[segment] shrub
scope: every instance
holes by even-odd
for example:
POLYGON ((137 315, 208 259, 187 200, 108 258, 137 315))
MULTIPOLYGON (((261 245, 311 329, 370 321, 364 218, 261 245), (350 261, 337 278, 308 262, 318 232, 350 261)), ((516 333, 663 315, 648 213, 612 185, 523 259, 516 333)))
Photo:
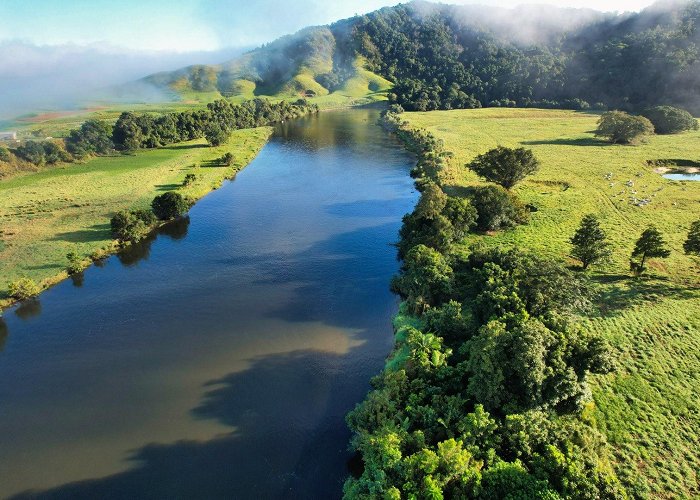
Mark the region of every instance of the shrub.
POLYGON ((672 134, 682 132, 688 130, 698 130, 698 122, 690 113, 682 109, 669 106, 656 106, 646 110, 641 114, 650 120, 657 134, 672 134))
POLYGON ((183 186, 189 186, 196 182, 197 178, 196 174, 192 173, 187 173, 183 181, 183 186))
POLYGON ((13 298, 17 300, 25 300, 38 295, 41 291, 40 286, 33 280, 29 278, 21 278, 10 283, 8 287, 8 294, 13 298))
POLYGON ((146 210, 136 210, 134 211, 119 211, 111 220, 111 231, 114 238, 124 242, 135 242, 139 241, 147 236, 152 226, 157 220, 153 212, 146 210))
POLYGON ((499 184, 505 188, 509 189, 529 175, 537 171, 539 167, 539 162, 535 157, 531 150, 523 148, 510 148, 499 146, 475 158, 467 167, 482 177, 492 182, 499 184))
POLYGON ((0 161, 9 162, 11 161, 11 154, 8 148, 4 147, 5 146, 0 146, 0 161))
POLYGON ((161 220, 169 220, 184 215, 188 210, 190 205, 182 195, 176 192, 171 191, 155 197, 151 206, 156 217, 161 220))
POLYGON ((227 152, 219 160, 222 165, 226 166, 230 166, 233 164, 234 160, 234 156, 231 152, 227 152))
POLYGON ((83 259, 75 252, 72 251, 67 254, 66 257, 68 261, 67 272, 72 275, 72 274, 76 274, 80 273, 84 271, 86 267, 83 263, 83 259))
POLYGON ((598 128, 595 133, 596 136, 607 137, 610 142, 623 144, 634 143, 644 136, 654 132, 654 126, 648 119, 642 116, 634 116, 621 111, 604 112, 598 123, 598 128))
POLYGON ((515 227, 516 225, 527 223, 529 216, 527 209, 517 196, 500 186, 489 185, 472 188, 470 197, 471 203, 477 212, 477 228, 483 231, 492 230, 497 230, 515 227))

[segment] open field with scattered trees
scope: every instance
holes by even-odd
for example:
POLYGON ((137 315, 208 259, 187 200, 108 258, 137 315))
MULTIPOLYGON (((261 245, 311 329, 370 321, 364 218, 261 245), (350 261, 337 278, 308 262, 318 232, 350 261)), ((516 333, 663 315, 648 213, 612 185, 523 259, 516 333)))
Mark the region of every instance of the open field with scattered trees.
POLYGON ((700 150, 697 130, 674 135, 646 135, 635 145, 618 145, 595 137, 601 115, 570 110, 493 109, 405 113, 387 122, 419 156, 413 173, 423 194, 414 212, 405 218, 398 248, 404 264, 392 287, 406 300, 396 321, 397 347, 367 399, 347 418, 355 434, 352 444, 364 460, 363 474, 346 483, 346 497, 358 498, 370 491, 412 491, 420 496, 445 493, 490 498, 519 493, 529 498, 696 497, 699 493, 700 407, 696 395, 700 387, 700 259, 684 253, 696 244, 691 228, 700 216, 700 183, 669 181, 660 176, 665 169, 696 165, 700 150), (594 259, 586 271, 581 271, 582 257, 594 259), (504 177, 503 164, 520 165, 504 177), (579 228, 576 251, 570 242, 579 228), (501 167, 498 173, 490 166, 494 158, 501 167), (502 189, 485 177, 511 189, 502 189))
MULTIPOLYGON (((176 191, 192 199, 198 199, 220 185, 223 180, 231 177, 251 161, 269 138, 271 127, 235 130, 227 141, 218 147, 208 147, 204 138, 152 150, 141 150, 134 154, 94 157, 82 163, 65 165, 0 181, 0 274, 6 282, 26 277, 47 285, 66 277, 67 253, 74 252, 83 258, 105 255, 114 249, 115 242, 110 230, 110 218, 119 210, 149 208, 154 196, 169 191, 176 191), (233 153, 231 165, 224 165, 219 160, 227 153, 233 153)), ((0 286, 0 303, 7 300, 7 282, 0 286)))

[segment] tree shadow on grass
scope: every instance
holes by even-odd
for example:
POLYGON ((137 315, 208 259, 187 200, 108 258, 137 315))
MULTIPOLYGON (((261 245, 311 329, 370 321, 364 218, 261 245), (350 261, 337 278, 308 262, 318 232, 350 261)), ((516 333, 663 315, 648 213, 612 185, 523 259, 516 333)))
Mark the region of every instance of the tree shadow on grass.
POLYGON ((171 191, 176 190, 182 186, 181 184, 175 183, 172 183, 168 184, 160 184, 153 186, 155 187, 157 191, 171 191))
POLYGON ((668 297, 685 300, 689 299, 700 298, 700 289, 692 289, 674 283, 665 277, 640 277, 636 278, 622 274, 599 276, 593 279, 596 283, 607 285, 596 299, 599 309, 600 316, 606 316, 618 314, 628 308, 637 305, 654 301, 668 297))
POLYGON ((579 138, 575 139, 563 138, 557 138, 559 139, 543 140, 521 141, 521 144, 526 145, 551 145, 574 146, 613 146, 610 142, 594 138, 579 138))
POLYGON ((210 147, 206 144, 180 144, 178 145, 174 145, 161 147, 161 149, 170 150, 180 150, 197 149, 210 147))
POLYGON ((343 417, 366 390, 366 380, 354 380, 367 376, 363 373, 347 378, 347 368, 341 365, 352 362, 342 355, 312 350, 301 350, 252 359, 249 368, 206 383, 202 403, 191 411, 196 419, 215 420, 233 428, 230 432, 205 441, 184 440, 169 444, 150 444, 132 452, 129 458, 131 469, 107 477, 70 483, 43 491, 26 491, 12 498, 66 499, 185 498, 340 498, 349 454, 345 445, 339 447, 337 443, 347 443, 350 436, 343 417), (354 391, 336 390, 350 384, 358 389, 354 391))
POLYGON ((54 241, 65 241, 73 243, 84 243, 93 242, 110 239, 110 223, 104 223, 102 224, 96 224, 87 229, 60 233, 56 234, 52 239, 54 241))

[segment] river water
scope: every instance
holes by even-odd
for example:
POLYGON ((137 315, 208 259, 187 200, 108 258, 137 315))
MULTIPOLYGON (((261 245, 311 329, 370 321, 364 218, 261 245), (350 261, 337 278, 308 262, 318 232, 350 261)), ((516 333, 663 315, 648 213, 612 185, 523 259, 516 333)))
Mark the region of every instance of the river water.
POLYGON ((187 219, 174 224, 153 239, 86 271, 83 278, 65 282, 42 294, 39 300, 5 312, 0 334, 0 497, 60 498, 332 498, 340 496, 348 457, 344 415, 367 393, 369 379, 380 370, 392 344, 391 319, 398 301, 388 290, 390 280, 398 267, 394 243, 403 215, 411 210, 417 197, 408 174, 412 161, 397 142, 376 127, 376 110, 347 110, 327 113, 281 125, 257 158, 233 180, 197 203, 187 219))

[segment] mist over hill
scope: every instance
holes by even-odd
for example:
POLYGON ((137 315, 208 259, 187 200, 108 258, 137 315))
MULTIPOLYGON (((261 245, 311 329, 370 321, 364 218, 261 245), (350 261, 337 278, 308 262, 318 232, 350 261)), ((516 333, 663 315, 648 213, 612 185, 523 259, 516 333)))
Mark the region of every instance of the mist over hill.
POLYGON ((396 84, 389 98, 408 109, 421 110, 492 106, 524 106, 586 108, 592 106, 634 110, 652 104, 675 104, 699 113, 700 67, 700 35, 696 27, 700 10, 698 1, 658 3, 638 13, 611 14, 585 9, 558 8, 551 6, 525 6, 509 9, 470 5, 458 6, 416 1, 340 21, 329 26, 309 27, 221 64, 188 66, 177 71, 156 74, 142 80, 160 89, 174 91, 186 98, 203 92, 228 96, 319 96, 346 89, 352 80, 354 92, 371 92, 381 86, 370 81, 378 77, 396 84))

